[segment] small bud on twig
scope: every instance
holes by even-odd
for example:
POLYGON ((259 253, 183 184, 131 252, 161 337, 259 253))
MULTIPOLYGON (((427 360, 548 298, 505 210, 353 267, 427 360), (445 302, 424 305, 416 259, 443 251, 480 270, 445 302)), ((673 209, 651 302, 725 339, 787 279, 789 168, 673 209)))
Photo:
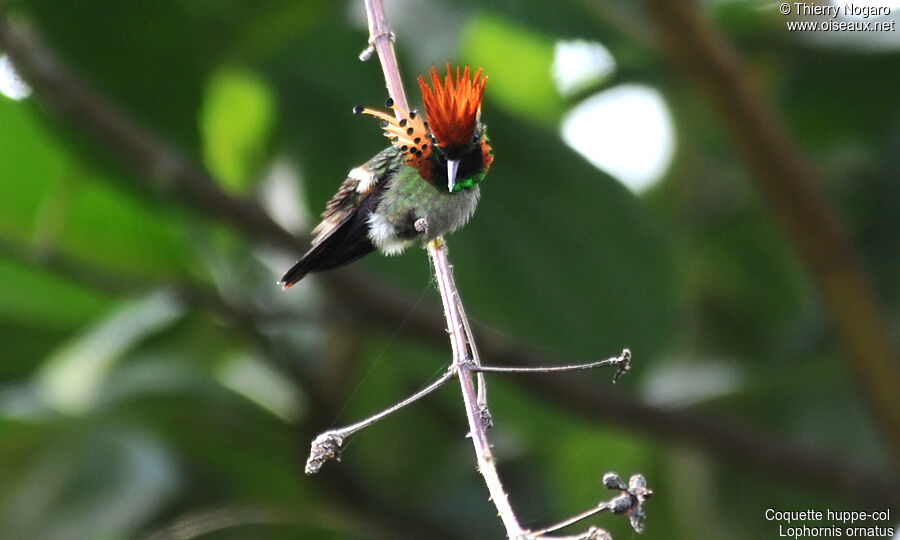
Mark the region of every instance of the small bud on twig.
POLYGON ((613 540, 613 536, 605 530, 593 526, 589 528, 585 540, 613 540))
POLYGON ((634 504, 633 499, 629 494, 625 493, 610 500, 608 504, 611 511, 616 514, 622 514, 632 509, 634 504))
POLYGON ((623 491, 628 489, 627 485, 616 472, 609 472, 603 475, 603 483, 606 488, 611 489, 623 491))
POLYGON ((628 492, 635 498, 636 502, 633 509, 629 515, 632 527, 636 532, 642 532, 644 528, 643 520, 645 516, 643 509, 644 504, 653 494, 652 490, 647 487, 646 479, 641 474, 635 474, 630 478, 628 492))
POLYGON ((613 378, 613 383, 615 384, 621 376, 630 371, 631 367, 630 360, 631 362, 631 354, 630 350, 626 348, 622 352, 618 359, 617 370, 613 378))
POLYGON ((310 454, 305 469, 306 474, 311 475, 317 473, 327 461, 332 460, 340 461, 340 448, 343 442, 343 437, 333 432, 326 432, 321 434, 312 442, 310 454))
POLYGON ((642 532, 644 528, 643 520, 645 516, 643 507, 645 502, 652 496, 652 490, 647 487, 647 482, 643 475, 639 474, 632 475, 627 485, 617 473, 610 472, 603 475, 603 483, 606 488, 620 491, 620 495, 616 496, 605 504, 609 510, 616 514, 624 514, 628 515, 633 529, 637 532, 642 532))
POLYGON ((489 409, 485 406, 479 406, 479 417, 481 425, 485 429, 489 429, 493 427, 493 423, 492 416, 489 409))

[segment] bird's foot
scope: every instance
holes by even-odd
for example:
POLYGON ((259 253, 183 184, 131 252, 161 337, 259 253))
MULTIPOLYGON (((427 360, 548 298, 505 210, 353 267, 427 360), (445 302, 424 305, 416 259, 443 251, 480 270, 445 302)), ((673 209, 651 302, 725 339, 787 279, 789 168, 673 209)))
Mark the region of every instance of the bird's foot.
POLYGON ((418 218, 414 223, 414 228, 421 236, 426 237, 428 232, 428 224, 426 218, 418 218))

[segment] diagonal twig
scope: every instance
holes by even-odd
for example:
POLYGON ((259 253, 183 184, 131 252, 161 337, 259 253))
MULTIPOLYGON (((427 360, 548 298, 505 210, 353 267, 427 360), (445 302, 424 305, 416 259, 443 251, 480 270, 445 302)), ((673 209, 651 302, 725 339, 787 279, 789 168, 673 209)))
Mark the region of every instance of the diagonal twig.
POLYGON ((435 381, 403 400, 361 421, 339 429, 326 431, 317 436, 311 445, 311 451, 305 469, 306 474, 314 474, 318 472, 327 460, 339 460, 340 448, 343 444, 344 439, 359 431, 376 423, 386 417, 406 407, 430 394, 442 386, 457 374, 452 368, 435 381))

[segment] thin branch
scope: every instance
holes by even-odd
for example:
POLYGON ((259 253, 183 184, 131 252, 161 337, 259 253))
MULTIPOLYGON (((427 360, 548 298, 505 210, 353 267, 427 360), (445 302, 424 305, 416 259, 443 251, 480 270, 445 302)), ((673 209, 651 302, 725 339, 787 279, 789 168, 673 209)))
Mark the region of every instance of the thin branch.
MULTIPOLYGON (((612 424, 626 430, 641 432, 665 444, 681 444, 700 450, 712 458, 738 465, 746 473, 761 472, 770 477, 873 503, 900 502, 896 488, 900 481, 896 474, 870 471, 810 447, 804 447, 749 427, 738 419, 685 410, 669 410, 644 404, 627 395, 608 389, 601 393, 581 379, 564 374, 553 378, 524 377, 516 381, 550 402, 570 410, 591 422, 612 424)), ((0 46, 10 57, 18 70, 34 90, 34 98, 50 106, 59 118, 93 135, 97 142, 130 165, 137 174, 132 178, 170 202, 179 203, 199 213, 227 223, 250 238, 298 252, 306 251, 309 243, 288 233, 248 199, 233 199, 227 204, 216 204, 223 195, 207 172, 123 113, 64 68, 54 54, 29 35, 14 27, 0 10, 0 46), (158 171, 175 170, 181 174, 167 176, 169 182, 159 182, 158 171), (115 119, 103 118, 104 111, 117 111, 115 119), (233 205, 241 207, 239 212, 229 212, 233 205), (180 184, 205 186, 197 189, 180 184), (119 138, 122 131, 130 134, 119 138)), ((415 309, 417 315, 401 327, 405 336, 442 344, 447 342, 443 316, 437 309, 418 308, 408 292, 369 274, 346 268, 321 278, 333 295, 355 305, 354 314, 369 324, 395 328, 415 309)), ((557 359, 506 338, 483 332, 474 332, 485 358, 496 364, 545 365, 561 362, 557 359)), ((113 177, 114 181, 125 181, 126 175, 113 177)))
POLYGON ((531 533, 534 538, 546 538, 548 535, 567 527, 584 520, 597 514, 610 509, 610 504, 605 501, 594 507, 551 526, 531 533))
POLYGON ((603 477, 604 486, 612 490, 619 491, 618 495, 606 501, 601 501, 596 506, 551 526, 540 530, 528 533, 527 540, 612 540, 611 534, 602 529, 591 527, 583 534, 560 537, 549 535, 605 511, 627 515, 635 532, 643 532, 644 506, 647 500, 652 497, 653 493, 647 486, 645 478, 641 474, 632 475, 627 485, 619 475, 613 472, 608 472, 603 477))
POLYGON ((585 532, 581 534, 564 536, 545 536, 533 537, 542 540, 550 540, 548 539, 557 540, 612 540, 612 536, 604 530, 595 527, 591 527, 585 532))
POLYGON ((483 477, 493 502, 504 525, 508 539, 517 540, 523 537, 526 532, 519 523, 513 511, 498 475, 477 401, 477 395, 471 374, 474 365, 466 356, 467 344, 459 309, 460 301, 447 254, 446 243, 440 238, 429 243, 427 247, 442 300, 448 325, 453 353, 453 365, 456 369, 460 384, 472 441, 479 470, 483 477))
POLYGON ((645 0, 662 41, 661 46, 692 81, 701 88, 720 117, 750 172, 755 185, 776 214, 821 295, 846 352, 849 366, 856 375, 860 393, 866 397, 893 454, 895 465, 900 464, 900 357, 895 346, 890 325, 840 221, 819 187, 822 183, 819 171, 806 161, 778 121, 772 107, 747 75, 734 50, 692 0, 645 0))
POLYGON ((464 336, 469 349, 469 353, 468 357, 474 365, 476 374, 477 392, 476 401, 480 416, 482 425, 486 428, 492 427, 492 417, 488 406, 487 395, 487 387, 481 360, 476 344, 476 340, 460 297, 457 294, 457 306, 463 326, 464 336))
POLYGON ((345 427, 324 432, 317 436, 311 445, 311 449, 305 469, 306 474, 316 474, 328 460, 339 460, 340 448, 343 444, 344 439, 413 403, 435 391, 456 375, 456 369, 451 369, 434 382, 394 405, 361 421, 345 427))
POLYGON ((616 367, 617 371, 612 382, 617 382, 621 375, 629 371, 630 367, 631 354, 628 349, 624 349, 620 356, 588 363, 557 366, 474 366, 470 370, 482 373, 532 374, 541 374, 565 372, 590 370, 602 367, 616 367))
POLYGON ((331 432, 340 434, 344 438, 377 422, 387 416, 402 409, 435 391, 456 375, 453 370, 449 370, 443 375, 432 383, 396 404, 364 420, 337 430, 331 430, 331 432))
POLYGON ((383 6, 383 0, 364 0, 369 28, 369 47, 360 58, 364 60, 371 56, 371 48, 377 51, 382 68, 389 96, 393 99, 396 106, 396 113, 399 117, 410 110, 403 87, 402 80, 393 46, 394 35, 386 16, 383 6))

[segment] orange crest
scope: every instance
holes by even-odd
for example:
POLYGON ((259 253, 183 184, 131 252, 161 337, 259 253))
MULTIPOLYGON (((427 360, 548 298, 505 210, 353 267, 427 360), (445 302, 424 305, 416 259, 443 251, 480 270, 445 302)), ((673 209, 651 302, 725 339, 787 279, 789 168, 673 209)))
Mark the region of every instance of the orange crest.
POLYGON ((446 79, 442 86, 436 67, 432 67, 431 74, 433 90, 428 85, 422 75, 418 79, 422 92, 430 129, 439 145, 444 148, 451 148, 465 145, 472 141, 486 84, 488 77, 482 77, 482 68, 478 69, 473 80, 470 76, 470 71, 468 65, 460 77, 459 67, 457 69, 455 80, 448 62, 446 79))

